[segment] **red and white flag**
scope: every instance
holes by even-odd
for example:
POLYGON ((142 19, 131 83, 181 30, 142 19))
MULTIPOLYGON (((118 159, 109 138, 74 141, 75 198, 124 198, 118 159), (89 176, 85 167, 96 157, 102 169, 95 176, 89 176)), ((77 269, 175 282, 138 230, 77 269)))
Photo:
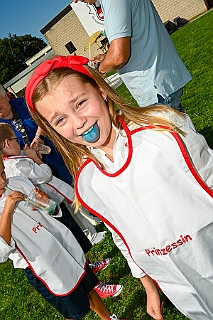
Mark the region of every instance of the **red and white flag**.
POLYGON ((104 18, 102 10, 100 3, 100 1, 96 1, 96 3, 91 5, 82 2, 74 3, 73 2, 70 4, 72 8, 75 12, 80 21, 88 34, 90 36, 96 32, 97 31, 104 30, 104 18))

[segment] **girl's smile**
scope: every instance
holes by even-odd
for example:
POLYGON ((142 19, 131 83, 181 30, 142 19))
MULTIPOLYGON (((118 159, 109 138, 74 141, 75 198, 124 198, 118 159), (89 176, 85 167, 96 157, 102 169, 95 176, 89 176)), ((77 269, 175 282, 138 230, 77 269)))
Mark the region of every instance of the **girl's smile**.
POLYGON ((75 143, 103 149, 112 147, 114 143, 114 136, 110 118, 107 106, 104 100, 106 97, 105 91, 101 88, 98 90, 88 83, 83 83, 78 77, 68 76, 63 80, 40 100, 36 104, 36 108, 41 115, 45 118, 56 131, 67 139, 75 143))

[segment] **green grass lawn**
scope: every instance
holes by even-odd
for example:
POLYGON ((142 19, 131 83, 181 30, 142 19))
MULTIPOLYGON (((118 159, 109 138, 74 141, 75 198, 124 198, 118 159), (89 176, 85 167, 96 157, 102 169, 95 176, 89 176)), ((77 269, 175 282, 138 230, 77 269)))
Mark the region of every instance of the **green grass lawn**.
MULTIPOLYGON (((213 149, 213 91, 212 87, 213 79, 213 44, 212 29, 213 11, 210 11, 206 14, 172 34, 172 38, 180 55, 193 76, 193 80, 184 87, 184 93, 182 97, 182 103, 186 111, 191 117, 198 131, 204 135, 213 149)), ((108 231, 105 241, 93 247, 88 256, 93 261, 107 257, 111 257, 112 261, 108 268, 100 272, 99 276, 101 280, 107 283, 119 283, 124 285, 124 289, 120 296, 115 298, 106 298, 105 302, 110 311, 115 313, 120 317, 127 317, 132 320, 147 319, 151 319, 146 312, 146 298, 145 293, 139 280, 132 277, 125 260, 114 244, 108 231)), ((63 319, 63 317, 50 306, 28 283, 23 274, 22 270, 14 270, 10 261, 0 265, 0 277, 1 281, 0 292, 0 319, 11 320, 37 319, 42 320, 63 319)), ((164 320, 176 320, 187 319, 162 295, 162 299, 164 303, 164 320)), ((128 101, 134 101, 123 84, 118 90, 128 101)), ((91 310, 85 318, 89 320, 96 319, 100 319, 91 310)), ((103 225, 99 225, 98 230, 106 229, 103 225)))

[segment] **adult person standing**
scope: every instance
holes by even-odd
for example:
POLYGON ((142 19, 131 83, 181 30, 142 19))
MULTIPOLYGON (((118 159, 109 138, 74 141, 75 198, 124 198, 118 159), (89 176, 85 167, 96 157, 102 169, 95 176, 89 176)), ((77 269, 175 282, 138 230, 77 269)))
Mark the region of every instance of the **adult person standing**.
MULTIPOLYGON (((137 102, 139 106, 144 107, 150 105, 159 103, 168 105, 179 111, 183 111, 180 101, 183 86, 191 80, 191 76, 180 57, 170 37, 151 0, 112 0, 100 0, 104 15, 104 24, 106 32, 110 45, 108 52, 105 54, 99 54, 91 58, 99 72, 104 74, 114 70, 118 70, 120 76, 127 87, 137 102)), ((94 4, 96 0, 74 0, 75 4, 79 1, 94 4)))
POLYGON ((72 177, 69 172, 60 154, 54 146, 52 142, 42 134, 42 131, 37 125, 32 118, 29 112, 24 98, 16 98, 9 101, 9 99, 2 85, 0 83, 0 122, 4 122, 8 123, 12 126, 16 136, 20 138, 21 148, 23 148, 25 144, 32 145, 38 143, 44 143, 51 147, 51 153, 48 155, 43 155, 43 161, 50 166, 54 175, 58 178, 69 184, 72 184, 72 177))

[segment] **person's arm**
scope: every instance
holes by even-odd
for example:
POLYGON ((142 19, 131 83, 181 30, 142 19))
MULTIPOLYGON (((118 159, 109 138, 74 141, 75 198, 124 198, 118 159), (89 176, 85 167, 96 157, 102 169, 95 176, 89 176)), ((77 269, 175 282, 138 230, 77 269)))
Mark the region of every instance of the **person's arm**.
POLYGON ((123 66, 128 60, 130 56, 130 37, 123 37, 113 40, 110 44, 110 46, 106 54, 99 54, 95 56, 94 55, 91 59, 95 66, 99 61, 98 71, 101 73, 105 73, 104 74, 111 71, 117 70, 123 66))
POLYGON ((107 225, 107 227, 110 231, 112 235, 113 240, 115 244, 121 252, 126 260, 133 276, 134 277, 139 279, 145 276, 145 274, 141 268, 134 262, 126 246, 122 240, 114 230, 112 229, 107 225))
POLYGON ((11 217, 13 212, 14 212, 17 202, 20 201, 24 200, 25 196, 20 192, 16 191, 12 191, 6 198, 5 204, 0 219, 0 237, 1 237, 6 241, 8 245, 10 245, 11 239, 11 217))
POLYGON ((41 165, 39 164, 43 164, 43 162, 34 148, 30 147, 26 144, 23 149, 25 155, 33 160, 36 164, 41 165))
POLYGON ((110 44, 109 48, 104 59, 100 64, 98 70, 102 73, 110 72, 119 69, 126 64, 130 57, 131 49, 132 22, 132 8, 131 1, 121 0, 113 1, 115 0, 101 0, 101 6, 103 11, 104 17, 104 26, 107 37, 110 44))
POLYGON ((146 291, 147 297, 147 313, 154 319, 159 320, 163 320, 162 311, 162 306, 158 290, 154 282, 150 277, 146 275, 140 279, 146 291))

